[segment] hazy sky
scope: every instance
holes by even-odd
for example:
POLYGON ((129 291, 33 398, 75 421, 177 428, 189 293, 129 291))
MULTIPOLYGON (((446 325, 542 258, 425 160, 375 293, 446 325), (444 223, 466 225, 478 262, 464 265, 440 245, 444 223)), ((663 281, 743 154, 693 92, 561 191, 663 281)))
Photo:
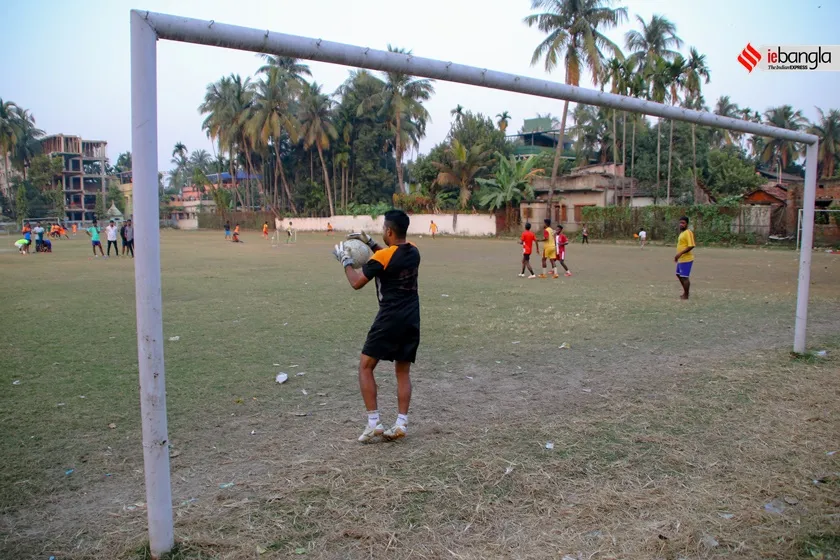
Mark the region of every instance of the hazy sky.
MULTIPOLYGON (((530 0, 500 0, 479 3, 460 0, 427 0, 411 3, 376 0, 73 0, 0 0, 0 97, 33 110, 38 126, 49 133, 66 133, 106 141, 112 163, 120 151, 130 150, 129 8, 138 8, 384 49, 389 44, 412 49, 416 55, 542 78, 562 80, 562 69, 549 76, 539 67, 529 67, 530 57, 542 34, 523 25, 522 18, 530 13, 530 0)), ((663 14, 673 21, 686 44, 706 54, 713 79, 703 92, 709 106, 721 95, 729 94, 736 103, 762 111, 773 105, 792 104, 812 120, 816 118, 815 106, 840 108, 840 73, 802 72, 748 74, 735 58, 746 44, 839 44, 840 0, 719 0, 635 0, 616 3, 629 8, 630 22, 609 34, 622 45, 625 31, 636 25, 635 15, 663 14)), ((201 129, 202 118, 197 111, 207 84, 230 72, 251 75, 260 64, 254 54, 165 41, 158 44, 159 164, 162 171, 169 169, 173 143, 180 140, 191 150, 203 147, 212 153, 211 145, 201 129)), ((510 128, 518 131, 524 119, 542 113, 562 114, 562 102, 441 82, 436 82, 436 93, 427 106, 433 118, 420 149, 425 152, 445 137, 450 124, 450 111, 456 104, 493 116, 507 109, 513 117, 510 128)), ((346 79, 348 68, 312 62, 313 78, 331 92, 346 79)), ((581 85, 591 87, 588 75, 581 85)))

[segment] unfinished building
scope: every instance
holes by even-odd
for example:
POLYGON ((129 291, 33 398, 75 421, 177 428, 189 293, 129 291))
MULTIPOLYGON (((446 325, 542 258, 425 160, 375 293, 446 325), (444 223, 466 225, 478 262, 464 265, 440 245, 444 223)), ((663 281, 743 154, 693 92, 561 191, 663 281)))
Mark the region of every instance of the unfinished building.
POLYGON ((66 219, 70 221, 90 221, 95 217, 96 198, 97 192, 105 196, 107 189, 106 167, 107 153, 107 142, 101 141, 84 140, 80 137, 59 134, 48 136, 42 139, 43 153, 52 157, 62 156, 64 163, 61 180, 65 197, 66 219))

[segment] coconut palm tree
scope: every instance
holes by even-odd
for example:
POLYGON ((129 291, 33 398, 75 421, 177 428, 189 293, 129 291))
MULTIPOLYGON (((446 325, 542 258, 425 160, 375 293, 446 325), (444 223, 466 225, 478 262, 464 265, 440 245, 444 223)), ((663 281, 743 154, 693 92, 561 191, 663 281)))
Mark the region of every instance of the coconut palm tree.
POLYGON ((649 22, 645 22, 643 18, 637 15, 636 19, 641 27, 641 31, 631 30, 625 34, 625 44, 630 53, 628 57, 638 69, 651 68, 659 58, 669 61, 673 60, 680 53, 676 50, 682 47, 683 42, 676 34, 676 25, 665 17, 654 14, 649 22))
POLYGON ((475 181, 482 187, 479 193, 479 204, 492 210, 505 208, 508 226, 512 224, 513 208, 519 205, 523 198, 533 198, 534 194, 532 184, 533 178, 543 173, 543 169, 533 169, 537 158, 529 158, 525 160, 517 160, 514 156, 506 157, 497 151, 495 156, 499 164, 494 176, 488 179, 479 178, 475 181))
POLYGON ((497 124, 501 133, 505 134, 509 122, 511 118, 511 116, 508 111, 503 111, 502 113, 495 115, 498 119, 497 124))
MULTIPOLYGON (((768 138, 761 155, 761 160, 766 163, 777 162, 780 182, 782 170, 795 160, 800 150, 798 144, 792 141, 778 138, 768 138)), ((809 124, 800 110, 795 110, 789 104, 769 109, 764 113, 765 124, 789 130, 799 131, 805 129, 809 124)))
POLYGON ((330 148, 330 141, 337 138, 338 134, 332 122, 331 108, 332 102, 329 97, 321 92, 321 86, 314 82, 303 91, 301 98, 298 116, 300 123, 300 136, 303 141, 304 148, 308 150, 315 146, 321 162, 323 175, 331 216, 335 214, 333 196, 330 185, 328 172, 323 153, 330 148))
POLYGON ((6 181, 5 186, 7 189, 10 184, 9 169, 9 160, 8 156, 13 150, 17 142, 17 121, 19 108, 14 102, 5 101, 0 97, 0 156, 2 156, 6 181))
MULTIPOLYGON (((736 103, 732 102, 729 96, 721 96, 715 104, 714 113, 718 115, 737 119, 741 117, 741 111, 736 103)), ((736 143, 740 138, 740 133, 726 129, 719 129, 715 128, 714 133, 719 147, 726 145, 730 146, 736 143)))
MULTIPOLYGON (((685 78, 688 72, 686 60, 679 54, 668 64, 669 96, 669 100, 672 105, 676 105, 679 101, 679 95, 685 86, 685 78)), ((670 204, 671 180, 671 176, 673 149, 673 137, 674 123, 673 119, 669 119, 670 123, 668 164, 667 169, 666 196, 667 204, 670 204)))
POLYGON ((468 149, 456 139, 453 139, 451 145, 447 150, 449 157, 447 162, 431 162, 439 172, 437 179, 437 183, 443 186, 454 186, 459 188, 459 200, 461 209, 466 208, 474 188, 477 176, 488 168, 494 161, 489 150, 485 150, 482 145, 477 144, 468 149))
MULTIPOLYGON (((611 83, 611 93, 622 93, 624 88, 623 77, 624 76, 622 58, 618 57, 612 57, 604 67, 605 73, 605 82, 611 83)), ((617 120, 617 113, 615 109, 612 109, 612 147, 613 163, 618 165, 617 120)))
POLYGON ((262 73, 267 74, 274 69, 280 70, 284 78, 305 86, 307 82, 304 76, 311 77, 312 75, 309 65, 300 62, 300 59, 293 57, 265 54, 256 55, 267 62, 257 70, 257 73, 262 73))
POLYGON ((464 108, 461 104, 457 104, 456 107, 449 111, 454 120, 454 123, 458 124, 463 120, 464 116, 464 108))
POLYGON ((298 90, 296 81, 277 67, 271 67, 263 78, 257 82, 252 114, 246 125, 246 129, 253 140, 263 146, 272 146, 277 171, 274 175, 273 194, 276 201, 278 190, 278 175, 292 211, 296 213, 279 150, 281 138, 285 134, 294 144, 299 140, 298 132, 300 125, 293 114, 293 102, 298 90))
MULTIPOLYGON (((702 105, 702 83, 708 84, 710 80, 710 72, 706 64, 706 56, 699 53, 694 46, 689 49, 689 56, 685 64, 684 77, 684 88, 686 92, 687 100, 693 100, 696 110, 702 105)), ((696 124, 692 123, 691 127, 692 133, 693 167, 693 175, 695 190, 697 187, 696 136, 696 124)))
POLYGON ((14 165, 16 165, 26 180, 26 171, 33 157, 40 154, 42 151, 40 140, 44 135, 44 131, 36 127, 34 117, 28 109, 18 109, 14 124, 16 131, 16 141, 13 147, 11 160, 14 165))
POLYGON ((816 135, 820 137, 819 152, 819 156, 820 160, 819 165, 821 172, 820 176, 825 177, 832 177, 834 174, 837 160, 840 155, 840 110, 835 109, 829 110, 827 114, 822 109, 817 108, 819 115, 819 121, 814 123, 808 128, 808 132, 816 135))
MULTIPOLYGON (((645 72, 649 85, 649 98, 658 103, 664 103, 668 97, 671 84, 671 77, 672 73, 671 66, 668 61, 660 57, 647 67, 645 72)), ((659 194, 660 181, 661 143, 661 117, 657 117, 657 148, 656 181, 655 183, 657 196, 659 194)))
MULTIPOLYGON (((400 72, 386 72, 382 90, 363 100, 356 115, 360 116, 378 106, 381 115, 385 117, 394 134, 394 147, 398 184, 398 192, 404 192, 404 172, 402 162, 406 146, 404 128, 411 129, 410 133, 416 141, 425 134, 425 126, 430 117, 428 112, 423 106, 423 102, 429 100, 434 92, 433 81, 428 79, 418 79, 400 72)), ((389 52, 411 55, 411 51, 387 45, 389 52)))
MULTIPOLYGON (((532 66, 544 58, 544 69, 550 73, 563 62, 565 69, 565 84, 579 86, 582 68, 589 68, 595 81, 600 72, 605 50, 617 56, 621 49, 600 31, 613 28, 627 20, 627 8, 611 8, 612 0, 531 0, 531 9, 540 11, 526 17, 523 22, 530 27, 536 27, 548 36, 534 50, 531 61, 532 66)), ((548 198, 548 212, 550 217, 554 187, 556 183, 563 146, 569 102, 565 101, 561 120, 559 136, 552 169, 548 198)))

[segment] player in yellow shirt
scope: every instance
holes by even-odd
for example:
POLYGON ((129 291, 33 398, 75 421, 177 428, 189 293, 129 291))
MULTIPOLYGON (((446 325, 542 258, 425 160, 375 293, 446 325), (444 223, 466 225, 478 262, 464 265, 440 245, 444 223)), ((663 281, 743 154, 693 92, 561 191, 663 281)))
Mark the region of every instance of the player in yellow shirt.
POLYGON ((268 222, 266 221, 265 221, 262 227, 262 235, 264 239, 268 240, 269 238, 268 232, 269 230, 268 222))
POLYGON ((689 221, 688 217, 682 216, 679 221, 680 232, 677 244, 677 252, 674 258, 676 265, 676 275, 685 292, 679 297, 684 300, 689 299, 690 281, 689 279, 694 259, 694 255, 693 250, 696 245, 694 235, 692 231, 688 229, 688 225, 689 221))
POLYGON ((555 236, 554 230, 550 226, 551 222, 550 219, 544 219, 544 244, 542 256, 542 273, 537 277, 542 278, 548 278, 546 271, 546 265, 548 259, 551 263, 551 276, 554 278, 559 278, 556 268, 556 261, 557 257, 556 253, 555 236))
POLYGON ((434 220, 431 220, 429 230, 432 237, 434 239, 438 231, 438 227, 437 224, 435 224, 434 220))

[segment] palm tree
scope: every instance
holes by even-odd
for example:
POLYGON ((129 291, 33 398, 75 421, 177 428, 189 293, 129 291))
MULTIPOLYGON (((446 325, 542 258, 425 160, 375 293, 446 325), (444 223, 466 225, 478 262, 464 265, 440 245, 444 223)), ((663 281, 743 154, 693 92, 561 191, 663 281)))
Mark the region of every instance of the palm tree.
POLYGON ((330 149, 330 139, 335 139, 339 136, 331 120, 331 108, 332 102, 329 97, 321 92, 321 86, 314 82, 305 89, 301 98, 299 114, 300 124, 300 135, 303 140, 304 148, 308 150, 314 145, 317 150, 321 163, 331 217, 335 213, 332 193, 329 180, 329 176, 323 154, 324 150, 330 149))
MULTIPOLYGON (((234 194, 244 206, 241 196, 236 187, 236 161, 239 148, 245 149, 243 129, 252 99, 252 90, 249 77, 244 80, 238 75, 232 74, 206 86, 205 101, 199 106, 199 111, 207 116, 202 125, 210 137, 218 141, 221 150, 223 146, 229 153, 229 168, 234 194)), ((247 156, 250 163, 250 152, 245 150, 247 156)))
MULTIPOLYGON (((717 101, 714 109, 714 113, 721 116, 737 119, 741 117, 741 111, 737 105, 731 101, 729 96, 721 96, 717 101)), ((719 147, 723 145, 732 145, 740 139, 740 133, 724 129, 714 129, 715 135, 717 139, 719 147)))
POLYGON ((9 165, 8 155, 13 149, 17 142, 17 128, 16 124, 19 108, 14 102, 8 101, 4 101, 0 97, 0 155, 2 155, 5 175, 5 187, 8 188, 10 181, 8 163, 9 165))
POLYGON ((301 60, 293 57, 265 54, 256 55, 267 62, 257 70, 257 73, 263 73, 267 74, 274 69, 280 70, 286 79, 296 82, 301 85, 306 85, 306 80, 304 76, 312 77, 310 67, 306 64, 300 63, 301 60))
POLYGON ((501 133, 505 134, 511 116, 508 111, 504 111, 501 113, 496 115, 498 118, 497 124, 501 133))
POLYGON ((271 67, 264 78, 257 83, 253 112, 246 126, 251 137, 264 146, 272 145, 277 171, 274 175, 273 191, 275 200, 277 199, 278 187, 277 180, 279 176, 292 212, 296 213, 279 150, 281 138, 285 133, 292 142, 297 143, 299 124, 293 115, 292 103, 297 92, 296 82, 277 67, 271 67))
POLYGON ((457 140, 453 139, 451 144, 447 151, 450 157, 448 162, 431 162, 439 172, 437 179, 437 183, 443 186, 454 186, 459 188, 460 207, 465 210, 475 184, 476 177, 493 163, 490 150, 485 150, 482 145, 477 144, 468 149, 457 140))
POLYGON ((634 30, 628 31, 625 35, 625 42, 627 49, 632 53, 627 56, 637 68, 641 69, 653 67, 659 57, 671 62, 679 53, 675 49, 681 49, 683 42, 676 34, 676 25, 663 16, 654 14, 649 22, 645 22, 638 14, 636 18, 641 27, 641 31, 634 30))
MULTIPOLYGON (((793 162, 800 150, 798 144, 792 141, 776 138, 769 138, 766 142, 760 159, 766 163, 778 162, 779 182, 781 182, 781 171, 788 167, 789 163, 793 162)), ((789 104, 769 109, 764 114, 766 124, 780 128, 797 131, 802 130, 809 124, 800 110, 795 110, 789 104)))
POLYGON ((22 173, 25 180, 26 178, 26 171, 33 157, 34 157, 42 152, 42 147, 39 139, 45 135, 44 131, 36 127, 34 117, 29 110, 23 109, 18 109, 14 124, 16 131, 16 141, 13 147, 12 158, 13 164, 16 164, 22 173))
MULTIPOLYGON (((702 105, 702 96, 701 91, 703 82, 708 84, 710 80, 710 72, 706 64, 706 56, 699 54, 695 47, 691 47, 689 51, 689 56, 685 66, 685 78, 684 87, 688 98, 694 101, 696 105, 702 105)), ((694 187, 697 188, 696 135, 696 124, 692 123, 691 127, 692 133, 693 169, 694 187)), ((699 110, 699 106, 694 108, 699 110)))
POLYGON ((512 209, 520 203, 523 198, 533 198, 534 194, 532 184, 533 178, 541 174, 543 170, 533 168, 536 162, 536 158, 529 158, 525 160, 518 160, 513 156, 507 158, 497 151, 495 155, 500 165, 493 177, 489 179, 479 178, 475 180, 482 188, 479 194, 479 204, 492 210, 496 210, 504 207, 506 211, 506 220, 510 227, 513 213, 512 209))
MULTIPOLYGON (((531 0, 531 9, 541 11, 527 16, 523 21, 530 27, 536 27, 547 35, 534 51, 531 61, 532 66, 544 58, 545 71, 552 72, 563 61, 565 68, 565 84, 579 86, 582 67, 587 67, 592 72, 593 80, 600 74, 601 62, 605 57, 602 50, 608 50, 617 56, 621 49, 600 31, 613 28, 625 21, 627 17, 627 8, 611 8, 612 0, 531 0)), ((560 131, 553 164, 548 199, 548 216, 551 214, 553 193, 556 182, 563 147, 569 102, 565 100, 560 127, 560 131)))
MULTIPOLYGON (((671 82, 671 66, 665 59, 660 57, 655 60, 651 65, 647 67, 646 76, 649 82, 649 98, 658 103, 664 103, 668 95, 671 82)), ((659 195, 660 179, 661 145, 661 117, 657 117, 657 152, 656 181, 655 183, 657 196, 659 195)))
MULTIPOLYGON (((383 88, 364 100, 358 107, 357 117, 376 107, 380 107, 380 112, 387 120, 394 134, 394 148, 399 192, 403 192, 404 186, 402 158, 406 148, 404 128, 408 128, 414 142, 425 134, 425 126, 430 117, 422 102, 429 100, 434 91, 433 81, 428 79, 417 79, 412 76, 398 72, 386 72, 383 88)), ((411 51, 387 45, 389 52, 411 55, 411 51)))
POLYGON ((179 140, 174 146, 172 154, 173 157, 179 157, 185 159, 188 153, 187 147, 181 142, 179 140))
POLYGON ((464 114, 464 107, 459 103, 454 109, 450 110, 450 114, 454 119, 454 123, 459 123, 463 120, 464 114))
MULTIPOLYGON (((668 65, 669 95, 669 100, 672 105, 676 105, 679 101, 679 91, 685 88, 685 78, 688 72, 687 63, 683 57, 678 54, 668 65)), ((667 174, 667 204, 670 204, 671 180, 671 176, 673 149, 673 137, 674 123, 673 119, 669 119, 669 125, 670 129, 669 136, 669 150, 667 174)))
MULTIPOLYGON (((622 57, 613 57, 607 63, 605 67, 605 82, 611 83, 611 93, 621 93, 624 88, 623 79, 623 70, 622 57)), ((612 111, 612 148, 613 162, 616 166, 618 163, 617 134, 616 111, 614 108, 612 111)))
POLYGON ((808 128, 808 132, 820 137, 819 152, 821 173, 820 176, 825 177, 833 177, 835 170, 836 162, 840 154, 840 110, 833 109, 826 113, 821 109, 817 108, 819 115, 819 122, 813 124, 808 128))

